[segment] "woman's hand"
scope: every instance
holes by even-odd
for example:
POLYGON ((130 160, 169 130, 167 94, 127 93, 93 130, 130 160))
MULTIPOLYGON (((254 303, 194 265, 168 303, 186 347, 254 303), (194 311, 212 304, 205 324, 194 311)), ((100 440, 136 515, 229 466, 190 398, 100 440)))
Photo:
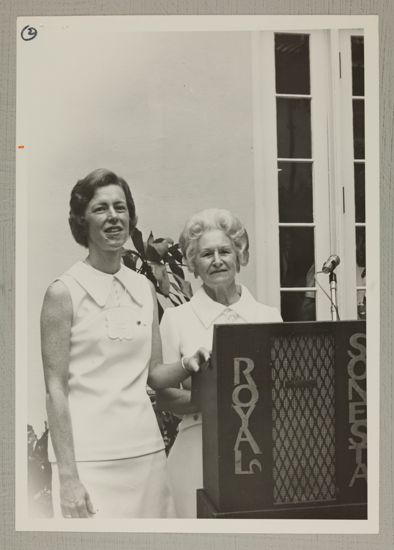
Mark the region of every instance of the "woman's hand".
POLYGON ((190 357, 182 357, 182 365, 185 370, 190 374, 204 370, 208 368, 210 357, 210 353, 205 347, 201 347, 190 357))
POLYGON ((79 479, 71 478, 61 482, 60 487, 60 500, 62 513, 65 518, 88 518, 95 514, 95 511, 89 495, 86 489, 79 479))
POLYGON ((199 348, 193 356, 187 358, 183 358, 182 362, 178 359, 174 362, 167 364, 162 364, 162 355, 161 340, 158 319, 157 302, 153 285, 150 284, 154 309, 152 325, 152 348, 151 358, 149 366, 148 385, 154 390, 160 390, 166 388, 175 388, 193 373, 202 370, 208 366, 208 362, 210 355, 209 351, 204 348, 199 348))

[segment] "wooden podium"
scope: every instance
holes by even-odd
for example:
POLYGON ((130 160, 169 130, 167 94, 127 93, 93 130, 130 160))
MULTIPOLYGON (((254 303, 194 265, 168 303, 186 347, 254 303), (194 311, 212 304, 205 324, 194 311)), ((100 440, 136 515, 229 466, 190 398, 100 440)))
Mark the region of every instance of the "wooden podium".
POLYGON ((203 488, 197 492, 197 517, 250 518, 316 518, 365 519, 367 515, 367 487, 366 344, 365 321, 223 325, 215 326, 211 364, 209 369, 193 377, 192 399, 199 402, 203 417, 203 488))

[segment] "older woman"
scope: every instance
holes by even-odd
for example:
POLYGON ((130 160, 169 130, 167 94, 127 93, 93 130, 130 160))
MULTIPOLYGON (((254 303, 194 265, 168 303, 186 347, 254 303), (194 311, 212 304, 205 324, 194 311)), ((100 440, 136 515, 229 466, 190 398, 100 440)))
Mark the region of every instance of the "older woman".
POLYGON ((71 193, 69 222, 74 239, 88 250, 87 258, 75 264, 49 286, 44 301, 41 318, 42 351, 47 397, 47 410, 50 432, 49 458, 53 464, 53 494, 55 515, 76 518, 97 516, 110 517, 166 517, 174 515, 172 497, 168 486, 164 445, 146 389, 146 382, 155 389, 178 384, 207 360, 207 350, 198 350, 195 354, 165 366, 161 364, 161 347, 154 289, 146 278, 126 268, 121 262, 122 248, 136 224, 135 206, 129 187, 124 180, 108 170, 98 168, 76 184, 71 193))
MULTIPOLYGON (((163 345, 163 356, 165 361, 178 361, 181 357, 186 356, 199 345, 211 349, 214 324, 276 322, 282 319, 277 309, 258 303, 246 288, 236 282, 236 274, 249 262, 247 231, 237 217, 227 210, 207 209, 192 216, 187 222, 180 236, 180 245, 189 269, 196 277, 200 277, 202 284, 189 302, 178 307, 165 310, 160 326, 163 345)), ((190 378, 182 382, 182 388, 172 388, 159 392, 159 403, 161 407, 183 416, 174 445, 169 454, 169 469, 176 509, 177 517, 196 517, 196 490, 202 487, 202 443, 201 416, 190 401, 190 378)))

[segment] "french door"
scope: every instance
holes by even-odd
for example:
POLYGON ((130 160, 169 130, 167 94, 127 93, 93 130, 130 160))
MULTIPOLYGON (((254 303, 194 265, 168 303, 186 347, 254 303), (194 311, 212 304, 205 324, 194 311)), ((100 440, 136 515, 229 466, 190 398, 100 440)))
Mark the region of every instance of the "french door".
POLYGON ((357 31, 314 31, 310 32, 256 32, 252 38, 254 127, 254 148, 255 202, 258 299, 279 307, 285 320, 322 320, 331 318, 328 275, 319 273, 324 262, 332 254, 338 254, 341 261, 337 269, 339 313, 342 319, 352 319, 365 316, 365 216, 364 89, 363 36, 357 31))

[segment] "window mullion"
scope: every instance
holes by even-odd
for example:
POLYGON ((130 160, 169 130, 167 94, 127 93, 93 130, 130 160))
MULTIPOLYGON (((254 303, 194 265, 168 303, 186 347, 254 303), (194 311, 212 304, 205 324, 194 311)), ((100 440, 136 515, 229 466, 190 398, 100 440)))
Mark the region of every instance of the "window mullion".
POLYGON ((341 151, 340 164, 338 168, 340 172, 340 182, 344 203, 338 212, 337 221, 338 219, 339 240, 342 245, 340 254, 342 266, 341 272, 343 276, 338 282, 338 292, 342 309, 342 318, 357 319, 357 298, 355 289, 356 277, 356 262, 355 229, 354 225, 355 219, 354 188, 353 114, 352 93, 352 68, 350 31, 340 31, 338 43, 342 64, 341 78, 339 82, 339 92, 333 97, 334 111, 338 113, 340 122, 337 128, 337 134, 334 141, 341 151))
MULTIPOLYGON (((329 192, 329 168, 328 159, 329 155, 328 136, 328 129, 330 120, 329 101, 329 72, 327 68, 329 56, 327 32, 321 31, 311 32, 310 42, 311 85, 312 99, 312 144, 313 148, 312 155, 314 160, 313 167, 314 202, 315 242, 315 271, 319 271, 324 262, 331 252, 331 243, 332 237, 330 219, 332 215, 332 198, 329 192)), ((326 295, 319 288, 316 295, 316 320, 325 320, 331 318, 330 305, 326 295)), ((324 275, 317 275, 319 283, 329 294, 328 277, 324 275)))
POLYGON ((277 146, 276 137, 277 133, 276 114, 275 80, 274 32, 252 32, 253 88, 253 121, 255 204, 256 254, 257 280, 257 297, 260 301, 280 308, 280 288, 278 214, 279 209, 278 200, 277 146))

